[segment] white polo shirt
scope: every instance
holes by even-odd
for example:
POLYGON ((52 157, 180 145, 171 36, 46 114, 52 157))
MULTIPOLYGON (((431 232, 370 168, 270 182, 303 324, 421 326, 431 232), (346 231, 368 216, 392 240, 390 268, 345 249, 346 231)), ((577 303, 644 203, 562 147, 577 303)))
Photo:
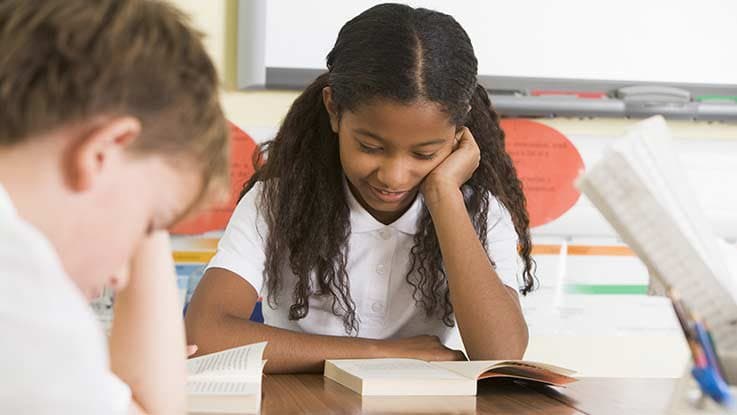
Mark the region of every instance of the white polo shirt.
MULTIPOLYGON (((439 317, 427 318, 424 309, 413 300, 413 287, 406 282, 405 276, 409 268, 410 254, 418 219, 424 203, 421 194, 403 215, 390 225, 384 225, 363 208, 346 186, 350 211, 351 230, 346 270, 350 280, 350 293, 356 305, 356 311, 360 324, 358 337, 379 339, 402 338, 423 334, 436 335, 445 343, 457 346, 458 334, 456 328, 447 328, 439 317)), ((219 243, 217 252, 207 267, 226 269, 240 276, 250 284, 264 297, 263 312, 265 324, 300 332, 329 335, 346 335, 342 319, 331 312, 331 299, 327 297, 310 297, 308 314, 304 319, 293 321, 288 318, 296 278, 285 265, 283 290, 277 297, 279 306, 271 309, 266 300, 268 293, 263 281, 266 239, 269 232, 256 204, 263 185, 259 182, 239 202, 219 243)), ((509 213, 495 198, 491 197, 487 231, 488 251, 496 266, 496 271, 503 283, 516 289, 518 268, 517 236, 509 213)))
POLYGON ((18 216, 4 188, 0 184, 0 333, 0 414, 127 414, 131 404, 130 388, 110 371, 106 341, 100 325, 83 295, 65 272, 53 247, 39 231, 18 216))

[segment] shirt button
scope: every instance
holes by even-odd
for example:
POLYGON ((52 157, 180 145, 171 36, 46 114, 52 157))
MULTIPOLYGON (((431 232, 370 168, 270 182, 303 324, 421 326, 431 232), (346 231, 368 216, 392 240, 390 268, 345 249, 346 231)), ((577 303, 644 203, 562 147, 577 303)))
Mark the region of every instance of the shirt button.
POLYGON ((373 303, 371 308, 374 312, 378 313, 382 311, 383 311, 384 306, 383 304, 379 302, 374 302, 376 303, 373 303))
POLYGON ((385 272, 385 268, 384 264, 380 264, 376 266, 376 271, 379 275, 383 275, 385 272))
POLYGON ((390 239, 392 235, 390 230, 388 228, 384 228, 379 231, 379 234, 382 239, 386 240, 390 239))

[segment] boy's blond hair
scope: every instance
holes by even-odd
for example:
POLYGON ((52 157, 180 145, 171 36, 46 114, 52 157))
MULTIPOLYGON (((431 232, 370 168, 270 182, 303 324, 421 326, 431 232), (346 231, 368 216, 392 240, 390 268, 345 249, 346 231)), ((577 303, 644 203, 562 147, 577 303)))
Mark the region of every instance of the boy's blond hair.
POLYGON ((134 152, 160 154, 175 162, 191 163, 204 177, 203 195, 214 189, 224 189, 228 179, 228 128, 219 101, 217 73, 201 41, 201 34, 191 27, 186 16, 165 2, 147 0, 4 0, 0 4, 0 146, 14 145, 59 127, 107 116, 136 116, 143 126, 141 135, 130 148, 134 152))

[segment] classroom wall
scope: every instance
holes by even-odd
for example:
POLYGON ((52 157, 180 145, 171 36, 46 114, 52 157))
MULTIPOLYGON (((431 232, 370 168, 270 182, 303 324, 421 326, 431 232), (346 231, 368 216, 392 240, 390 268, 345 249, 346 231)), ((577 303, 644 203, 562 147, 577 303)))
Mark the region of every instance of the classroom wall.
MULTIPOLYGON (((235 87, 236 65, 237 0, 224 0, 208 2, 197 0, 169 0, 190 15, 195 26, 205 34, 205 44, 217 67, 223 82, 223 104, 228 118, 243 128, 253 127, 275 129, 300 91, 254 90, 240 91, 235 87)), ((560 130, 566 134, 577 134, 582 135, 606 133, 611 136, 621 135, 635 120, 600 120, 568 118, 554 118, 537 120, 560 130)), ((668 122, 676 136, 699 136, 703 138, 723 139, 737 139, 737 124, 728 124, 708 122, 668 122)))
MULTIPOLYGON (((561 364, 578 369, 582 374, 601 376, 678 376, 682 372, 687 353, 678 333, 643 333, 638 335, 610 332, 562 333, 566 328, 555 323, 559 332, 553 332, 548 328, 533 335, 527 357, 561 364), (656 353, 662 356, 659 364, 642 357, 656 353), (621 358, 608 360, 600 358, 608 352, 621 358)), ((227 0, 205 2, 198 0, 170 0, 191 15, 194 24, 206 34, 205 43, 221 75, 223 82, 223 104, 228 118, 260 141, 274 131, 299 92, 264 90, 239 91, 235 87, 236 59, 237 0, 227 0)), ((567 136, 581 137, 596 136, 616 137, 635 121, 631 120, 606 120, 567 118, 555 118, 538 120, 559 130, 567 136)), ((715 141, 727 140, 737 143, 737 124, 680 121, 668 122, 676 137, 685 140, 699 138, 715 141)), ((719 192, 720 185, 714 182, 714 191, 719 192)), ((571 304, 565 309, 570 313, 571 304)))
POLYGON ((171 2, 190 14, 194 25, 205 34, 205 44, 215 63, 223 81, 223 104, 227 117, 242 128, 254 127, 256 128, 277 125, 286 113, 294 98, 298 95, 298 91, 276 91, 270 90, 238 91, 235 87, 236 62, 237 0, 220 0, 212 1, 190 0, 172 0, 171 2))

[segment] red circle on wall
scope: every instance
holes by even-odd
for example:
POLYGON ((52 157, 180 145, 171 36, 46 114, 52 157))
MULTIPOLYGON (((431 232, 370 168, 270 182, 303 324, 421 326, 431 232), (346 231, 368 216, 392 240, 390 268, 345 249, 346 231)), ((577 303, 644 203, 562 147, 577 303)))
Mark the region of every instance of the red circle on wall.
POLYGON ((554 128, 535 121, 524 119, 503 119, 500 124, 506 135, 505 147, 511 157, 523 186, 530 220, 530 228, 546 224, 560 217, 574 205, 580 196, 580 192, 574 185, 574 180, 584 168, 584 163, 578 151, 568 138, 554 128))
POLYGON ((212 231, 219 231, 225 228, 236 205, 243 185, 251 176, 254 171, 252 160, 256 145, 253 139, 246 133, 234 124, 229 122, 231 134, 230 151, 230 178, 231 182, 230 199, 227 203, 207 209, 193 217, 183 220, 170 229, 172 234, 199 234, 212 231))

